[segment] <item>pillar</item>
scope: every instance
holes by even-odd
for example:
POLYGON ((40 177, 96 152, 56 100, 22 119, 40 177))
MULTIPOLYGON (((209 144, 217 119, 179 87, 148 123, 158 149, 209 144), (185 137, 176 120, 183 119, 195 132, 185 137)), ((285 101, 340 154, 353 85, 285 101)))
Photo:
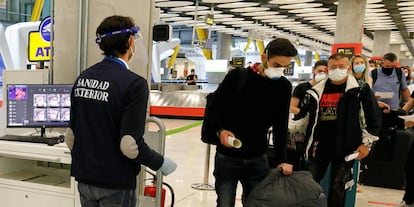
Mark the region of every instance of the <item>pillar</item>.
POLYGON ((217 46, 216 59, 225 59, 230 60, 231 56, 231 52, 232 36, 231 34, 227 34, 223 33, 219 32, 221 33, 218 33, 217 42, 217 46))
POLYGON ((398 61, 400 62, 400 66, 409 66, 411 69, 413 66, 414 61, 413 59, 403 58, 402 58, 398 61))
MULTIPOLYGON (((223 59, 230 60, 231 56, 231 55, 232 35, 219 32, 217 36, 216 60, 217 59, 223 59)), ((224 79, 225 73, 209 72, 207 75, 208 83, 213 84, 217 84, 221 82, 224 79)))
POLYGON ((391 30, 376 30, 374 34, 374 39, 372 57, 375 58, 373 57, 377 58, 382 59, 382 56, 386 53, 389 46, 391 30))
POLYGON ((398 59, 402 58, 400 56, 401 48, 401 44, 391 44, 390 43, 388 52, 394 53, 398 58, 398 59))
POLYGON ((407 58, 406 51, 400 51, 399 55, 397 54, 400 60, 401 59, 406 59, 407 58))
POLYGON ((306 51, 305 53, 304 66, 312 66, 312 51, 306 51))
POLYGON ((351 55, 356 54, 362 54, 362 46, 363 24, 365 13, 365 9, 367 0, 339 0, 337 9, 336 32, 335 30, 334 44, 332 49, 332 53, 337 53, 339 52, 351 55), (355 28, 351 30, 349 28, 355 28))
MULTIPOLYGON (((53 75, 53 83, 57 83, 68 84, 73 83, 79 72, 103 59, 102 53, 95 41, 97 27, 105 17, 110 16, 115 14, 132 17, 139 27, 144 40, 144 44, 147 49, 148 54, 152 53, 152 24, 151 14, 155 11, 154 1, 148 1, 125 0, 121 1, 93 0, 78 0, 76 1, 54 1, 54 17, 55 23, 54 38, 53 75), (85 54, 80 54, 78 48, 81 37, 85 37, 81 50, 85 51, 85 54), (84 57, 84 68, 79 68, 78 66, 84 57), (79 25, 83 24, 87 26, 84 32, 79 25), (80 10, 83 6, 83 11, 80 10), (136 11, 139 7, 139 12, 136 11)), ((149 80, 151 70, 149 64, 131 62, 129 65, 131 70, 149 80)))

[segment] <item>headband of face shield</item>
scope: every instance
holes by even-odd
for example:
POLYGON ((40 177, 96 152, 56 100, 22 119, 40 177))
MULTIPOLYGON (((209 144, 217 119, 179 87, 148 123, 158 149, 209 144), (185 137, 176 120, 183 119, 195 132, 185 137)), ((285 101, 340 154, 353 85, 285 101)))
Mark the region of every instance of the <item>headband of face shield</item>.
MULTIPOLYGON (((141 64, 147 64, 148 62, 148 54, 144 44, 143 39, 140 33, 140 28, 136 26, 127 29, 123 29, 111 32, 106 33, 101 35, 97 33, 96 43, 100 43, 102 39, 108 37, 120 34, 130 33, 134 35, 135 41, 135 48, 131 48, 133 56, 133 62, 137 62, 141 64)), ((132 60, 131 58, 130 63, 132 60)))
POLYGON ((99 44, 103 38, 104 38, 120 34, 129 33, 133 34, 135 38, 140 36, 139 32, 140 30, 140 28, 135 26, 127 29, 123 29, 111 32, 106 33, 101 35, 102 34, 96 34, 97 37, 95 41, 99 44))

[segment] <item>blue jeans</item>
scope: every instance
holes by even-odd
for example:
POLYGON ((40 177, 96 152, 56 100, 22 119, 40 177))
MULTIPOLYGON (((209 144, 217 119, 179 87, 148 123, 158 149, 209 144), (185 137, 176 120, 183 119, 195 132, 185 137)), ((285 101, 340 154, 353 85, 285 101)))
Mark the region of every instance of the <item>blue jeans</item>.
POLYGON ((90 185, 83 183, 78 183, 78 189, 80 194, 81 206, 84 207, 135 207, 137 202, 135 193, 135 189, 113 189, 98 187, 90 185))
POLYGON ((268 174, 270 170, 267 160, 266 155, 245 159, 230 157, 216 152, 215 159, 215 167, 214 171, 215 181, 215 188, 217 196, 217 207, 234 207, 235 203, 235 199, 238 180, 242 184, 243 192, 242 197, 242 201, 246 200, 245 199, 257 184, 263 180, 268 174))

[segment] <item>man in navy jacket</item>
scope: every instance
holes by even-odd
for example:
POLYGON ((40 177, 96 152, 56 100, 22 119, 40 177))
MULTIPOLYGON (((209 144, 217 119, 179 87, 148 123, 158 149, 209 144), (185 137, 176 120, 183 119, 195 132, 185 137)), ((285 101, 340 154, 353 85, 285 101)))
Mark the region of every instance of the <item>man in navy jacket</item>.
POLYGON ((175 163, 152 150, 144 141, 143 136, 144 132, 149 91, 147 81, 142 77, 130 71, 127 64, 135 52, 135 40, 140 28, 135 26, 131 18, 119 16, 111 16, 104 19, 97 29, 96 33, 97 37, 96 41, 105 56, 102 61, 83 71, 74 83, 71 95, 71 122, 66 134, 66 142, 71 151, 72 159, 71 174, 78 182, 78 186, 82 206, 120 206, 131 207, 136 205, 136 177, 140 170, 141 164, 147 166, 153 170, 161 169, 164 175, 172 173, 176 167, 175 163))

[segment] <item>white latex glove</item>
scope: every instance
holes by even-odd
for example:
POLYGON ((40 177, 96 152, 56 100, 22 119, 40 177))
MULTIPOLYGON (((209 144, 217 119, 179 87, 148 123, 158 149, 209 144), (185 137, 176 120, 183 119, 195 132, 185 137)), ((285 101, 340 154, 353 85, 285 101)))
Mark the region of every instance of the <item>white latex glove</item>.
POLYGON ((120 148, 123 154, 127 157, 131 159, 133 159, 137 157, 139 153, 138 146, 135 139, 132 136, 128 135, 124 135, 121 140, 120 144, 120 148))
POLYGON ((68 127, 66 130, 65 135, 65 142, 69 149, 71 150, 73 149, 74 141, 75 137, 73 132, 71 128, 68 127))

